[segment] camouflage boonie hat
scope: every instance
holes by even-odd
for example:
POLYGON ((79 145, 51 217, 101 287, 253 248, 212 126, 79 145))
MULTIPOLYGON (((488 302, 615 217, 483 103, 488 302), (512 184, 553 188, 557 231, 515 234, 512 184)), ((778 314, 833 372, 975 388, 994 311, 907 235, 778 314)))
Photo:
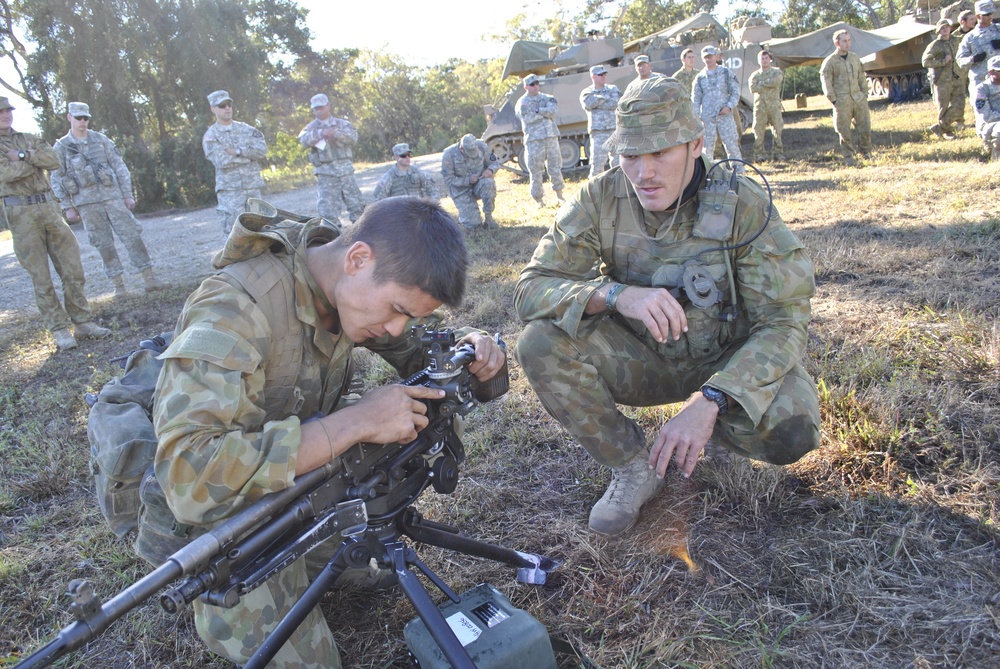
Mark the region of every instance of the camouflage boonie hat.
POLYGON ((400 143, 392 146, 392 152, 394 156, 399 157, 411 153, 411 151, 407 143, 400 143))
POLYGON ((474 156, 479 156, 480 154, 477 138, 471 134, 465 134, 460 141, 462 151, 467 155, 474 156))
POLYGON ((223 90, 218 90, 209 94, 207 98, 211 106, 216 107, 224 101, 232 101, 232 99, 227 91, 223 90))
POLYGON ((16 109, 10 102, 7 97, 0 96, 0 110, 4 110, 11 109, 11 110, 16 109))
POLYGON ((619 155, 642 155, 664 150, 696 140, 704 134, 704 127, 701 120, 695 113, 686 87, 670 77, 653 77, 642 82, 620 99, 616 111, 616 129, 604 146, 619 155))
POLYGON ((940 19, 935 26, 935 32, 939 32, 942 27, 947 26, 950 28, 953 27, 952 22, 947 19, 940 19))
POLYGON ((988 61, 988 71, 1000 71, 1000 56, 992 56, 988 61))
POLYGON ((635 64, 645 63, 649 63, 650 59, 648 55, 643 54, 638 56, 634 60, 635 64))
POLYGON ((88 104, 80 102, 69 102, 67 108, 68 114, 75 117, 78 116, 83 116, 90 117, 91 115, 88 104))

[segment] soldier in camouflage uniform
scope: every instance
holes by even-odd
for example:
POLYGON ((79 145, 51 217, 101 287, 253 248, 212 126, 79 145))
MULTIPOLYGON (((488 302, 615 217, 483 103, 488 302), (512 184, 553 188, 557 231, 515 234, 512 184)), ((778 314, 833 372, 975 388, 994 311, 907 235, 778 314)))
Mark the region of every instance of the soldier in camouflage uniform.
POLYGON ((764 143, 767 125, 772 126, 774 158, 779 161, 784 159, 782 137, 783 124, 781 96, 783 74, 780 69, 771 65, 771 57, 768 52, 762 50, 757 57, 760 68, 749 76, 749 88, 754 97, 753 108, 753 130, 755 139, 753 147, 754 159, 759 160, 764 157, 764 143))
MULTIPOLYGON (((740 85, 734 73, 726 67, 719 64, 716 57, 719 53, 716 47, 709 45, 702 48, 702 57, 706 67, 697 74, 694 80, 691 97, 695 111, 700 116, 705 128, 704 150, 706 158, 711 160, 715 154, 716 138, 722 139, 728 158, 742 159, 739 134, 734 116, 740 97, 740 85)), ((743 164, 736 163, 731 166, 737 172, 743 172, 743 164)))
POLYGON ((693 89, 694 80, 700 70, 694 68, 696 55, 692 49, 688 48, 682 52, 681 56, 682 66, 675 72, 671 76, 683 85, 690 95, 693 89))
POLYGON ((974 98, 974 107, 977 133, 990 148, 991 161, 1000 160, 1000 56, 994 56, 988 63, 988 78, 976 88, 974 98))
POLYGON ((851 36, 847 30, 839 30, 832 35, 836 51, 823 61, 820 70, 823 91, 833 106, 833 122, 839 137, 839 144, 846 165, 855 165, 855 149, 852 136, 852 120, 857 128, 859 139, 859 150, 864 154, 871 152, 871 124, 867 97, 868 93, 867 80, 860 58, 850 50, 851 36))
MULTIPOLYGON (((595 176, 605 170, 609 162, 609 153, 604 144, 614 130, 614 111, 621 96, 621 92, 616 86, 606 84, 607 70, 602 64, 589 68, 593 84, 581 91, 580 102, 588 117, 588 132, 590 136, 590 176, 595 176)), ((617 157, 612 155, 610 159, 610 166, 617 166, 617 157)))
POLYGON ((546 168, 555 194, 560 201, 564 200, 562 193, 564 184, 562 174, 562 161, 559 143, 559 131, 556 120, 558 116, 558 104, 554 96, 540 93, 540 79, 532 73, 524 78, 523 83, 526 93, 518 102, 515 113, 522 125, 527 167, 530 177, 530 191, 533 198, 540 206, 544 206, 543 193, 543 182, 546 168))
POLYGON ((411 164, 412 153, 407 143, 398 143, 391 148, 396 162, 381 178, 374 189, 372 200, 377 201, 385 198, 405 195, 429 198, 438 201, 440 196, 437 184, 432 176, 423 172, 416 166, 411 164))
POLYGON ((73 232, 62 218, 44 171, 59 169, 59 157, 50 145, 35 135, 13 131, 13 108, 7 97, 0 97, 0 196, 11 234, 16 258, 32 279, 36 304, 45 326, 50 330, 60 351, 78 347, 77 337, 106 337, 111 331, 92 322, 91 310, 84 291, 85 279, 78 242, 73 232), (49 259, 62 280, 65 308, 60 302, 53 285, 49 265, 49 259))
POLYGON ((130 173, 114 143, 101 133, 89 129, 90 114, 89 105, 81 102, 69 102, 67 118, 70 124, 70 132, 56 142, 54 148, 59 158, 60 167, 50 174, 50 184, 53 192, 59 200, 65 216, 71 222, 82 220, 90 241, 101 255, 106 274, 113 282, 117 295, 127 294, 122 265, 115 247, 114 234, 118 236, 127 250, 132 265, 142 273, 147 293, 164 287, 155 277, 150 256, 141 236, 141 227, 131 212, 135 206, 130 173))
POLYGON ((299 134, 300 143, 310 150, 309 158, 313 165, 318 184, 318 215, 331 221, 339 221, 340 211, 346 208, 350 222, 357 221, 364 209, 364 201, 354 174, 352 145, 358 140, 358 133, 351 123, 344 119, 332 116, 329 98, 324 94, 316 94, 310 101, 315 118, 299 134))
MULTIPOLYGON (((441 304, 461 304, 468 260, 461 230, 437 204, 403 196, 375 203, 344 235, 322 218, 303 223, 279 220, 275 211, 242 214, 214 264, 219 270, 189 297, 181 314, 157 384, 153 415, 159 441, 154 470, 178 524, 211 529, 263 495, 291 487, 295 477, 335 460, 357 442, 387 443, 411 441, 427 424, 425 400, 442 397, 442 390, 394 385, 374 389, 346 408, 340 398, 349 384, 351 350, 359 344, 380 354, 405 377, 425 365, 420 349, 405 338, 412 317, 431 318, 441 304), (318 420, 303 422, 318 413, 325 415, 318 420)), ((197 631, 212 651, 243 665, 307 587, 312 569, 325 563, 340 542, 329 542, 312 553, 246 595, 232 610, 194 602, 197 631)), ((268 666, 283 669, 330 669, 342 666, 335 641, 321 611, 316 607, 268 666)), ((483 381, 493 377, 505 362, 502 349, 483 333, 470 330, 462 339, 474 345, 477 359, 469 370, 483 381)))
POLYGON ((260 172, 260 162, 266 158, 267 146, 264 136, 259 130, 245 123, 233 121, 233 102, 227 91, 217 90, 207 96, 217 121, 203 135, 203 151, 216 170, 216 192, 218 200, 217 208, 224 237, 228 236, 237 215, 245 210, 246 201, 251 198, 260 198, 264 182, 260 172))
POLYGON ((489 228, 499 227, 492 214, 495 208, 496 188, 494 176, 500 165, 499 161, 485 143, 470 134, 466 134, 459 142, 446 148, 442 155, 442 178, 458 211, 460 224, 466 229, 474 229, 483 224, 489 228), (477 200, 482 200, 482 214, 481 216, 477 200))
POLYGON ((964 104, 964 96, 960 94, 962 83, 961 71, 955 58, 957 49, 957 41, 951 38, 952 24, 946 19, 941 19, 936 26, 937 37, 927 47, 922 56, 922 65, 929 69, 929 77, 932 87, 934 100, 938 114, 937 122, 928 128, 940 138, 955 139, 951 119, 957 117, 961 118, 961 108, 964 104))
MULTIPOLYGON (((948 120, 956 130, 963 130, 965 126, 965 109, 970 93, 969 88, 970 68, 958 62, 957 66, 961 79, 961 84, 953 94, 956 101, 951 107, 953 113, 948 120)), ((957 50, 965 36, 973 30, 977 22, 974 10, 965 10, 959 15, 957 26, 953 27, 952 40, 956 50, 955 57, 957 61, 957 50)))
POLYGON ((672 457, 684 474, 689 476, 709 438, 738 455, 778 464, 792 463, 819 445, 819 411, 816 387, 800 364, 806 345, 814 281, 811 261, 757 184, 743 176, 736 178, 735 194, 728 190, 732 173, 720 166, 711 172, 703 151, 703 128, 682 85, 670 78, 647 80, 619 102, 616 131, 608 144, 621 156, 621 165, 589 181, 560 212, 521 274, 515 290, 515 309, 527 324, 516 345, 516 358, 544 406, 598 462, 613 469, 611 485, 590 513, 590 529, 607 536, 623 533, 636 521, 641 506, 657 491, 672 457), (659 430, 650 452, 644 430, 615 406, 652 406, 682 401, 685 407, 659 430))
POLYGON ((961 66, 969 68, 969 90, 970 98, 974 100, 976 87, 988 77, 987 61, 994 56, 1000 55, 1000 26, 993 24, 993 15, 995 11, 995 6, 992 0, 979 0, 975 6, 977 25, 962 40, 958 47, 956 59, 961 66))

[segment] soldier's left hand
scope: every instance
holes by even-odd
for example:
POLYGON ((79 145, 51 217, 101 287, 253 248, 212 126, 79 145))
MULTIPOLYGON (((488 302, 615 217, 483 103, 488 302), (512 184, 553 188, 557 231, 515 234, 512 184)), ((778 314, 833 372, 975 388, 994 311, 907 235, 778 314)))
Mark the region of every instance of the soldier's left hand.
POLYGON ((6 152, 7 159, 12 162, 19 162, 19 149, 11 149, 6 152))
POLYGON ((131 211, 134 210, 135 204, 135 200, 129 196, 124 199, 124 203, 127 209, 131 211))
POLYGON ((228 155, 233 157, 237 156, 237 150, 232 148, 226 148, 225 151, 228 155))
POLYGON ((654 441, 649 460, 650 467, 655 469, 658 478, 663 478, 672 457, 685 477, 690 476, 705 446, 712 434, 719 410, 716 404, 704 397, 700 391, 689 398, 680 412, 664 424, 654 441))
POLYGON ((729 115, 732 111, 731 107, 726 106, 721 109, 719 113, 720 116, 725 115, 729 115))
POLYGON ((481 333, 472 333, 462 338, 459 343, 465 343, 472 344, 475 349, 476 360, 469 365, 469 371, 481 381, 487 381, 497 374, 502 367, 505 360, 505 354, 502 348, 490 337, 481 333))

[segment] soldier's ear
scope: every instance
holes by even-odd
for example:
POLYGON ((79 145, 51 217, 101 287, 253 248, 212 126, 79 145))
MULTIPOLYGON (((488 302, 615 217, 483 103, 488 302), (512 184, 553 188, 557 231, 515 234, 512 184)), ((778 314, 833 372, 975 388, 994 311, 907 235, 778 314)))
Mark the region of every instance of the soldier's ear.
POLYGON ((366 242, 357 241, 345 252, 343 269, 345 274, 350 275, 354 275, 362 271, 367 267, 374 262, 374 254, 370 246, 366 242))

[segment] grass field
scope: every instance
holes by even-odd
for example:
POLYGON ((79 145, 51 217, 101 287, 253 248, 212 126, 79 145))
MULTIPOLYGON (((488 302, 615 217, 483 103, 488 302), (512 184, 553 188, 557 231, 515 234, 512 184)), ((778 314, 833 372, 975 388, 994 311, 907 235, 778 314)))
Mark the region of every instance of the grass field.
MULTIPOLYGON (((455 495, 424 494, 418 505, 427 517, 454 524, 471 536, 564 560, 544 587, 518 585, 511 570, 490 562, 423 547, 418 552, 458 593, 487 581, 605 669, 668 667, 855 667, 918 668, 995 666, 1000 653, 1000 328, 1000 177, 997 165, 984 162, 972 132, 953 142, 940 141, 925 131, 935 116, 930 102, 873 106, 875 153, 858 168, 841 166, 828 112, 802 111, 786 115, 786 163, 762 163, 783 218, 810 250, 818 279, 806 362, 820 389, 824 446, 794 465, 782 468, 745 462, 703 461, 689 481, 671 474, 666 490, 644 510, 637 528, 622 539, 605 540, 587 532, 587 514, 609 479, 541 408, 515 363, 509 395, 478 410, 466 426, 468 457, 455 495)), ((63 594, 70 579, 89 578, 105 600, 147 571, 126 540, 115 539, 98 512, 89 475, 84 392, 100 388, 118 369, 109 359, 133 349, 138 340, 171 328, 190 284, 147 299, 138 296, 96 303, 99 320, 114 329, 114 336, 61 354, 32 317, 14 321, 0 331, 0 666, 11 666, 73 619, 63 594)), ((452 322, 476 324, 515 342, 522 326, 512 314, 512 285, 556 210, 536 208, 524 183, 501 171, 497 214, 502 230, 468 235, 474 262, 469 295, 452 322)), ((230 667, 202 649, 189 612, 173 618, 151 603, 132 613, 61 666, 80 667, 230 667)), ((408 667, 401 628, 415 613, 398 590, 376 594, 331 594, 322 602, 349 669, 408 667)), ((630 410, 651 435, 674 408, 630 410)), ((560 659, 561 668, 580 667, 580 660, 560 659)))

